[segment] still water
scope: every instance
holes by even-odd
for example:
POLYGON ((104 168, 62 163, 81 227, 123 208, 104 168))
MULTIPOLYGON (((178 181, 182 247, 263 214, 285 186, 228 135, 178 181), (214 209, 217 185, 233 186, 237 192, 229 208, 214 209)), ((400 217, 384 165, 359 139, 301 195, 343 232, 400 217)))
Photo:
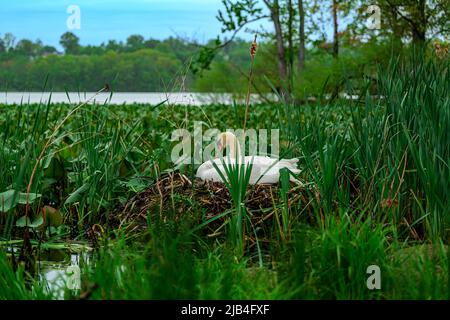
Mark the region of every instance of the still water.
MULTIPOLYGON (((111 93, 103 93, 97 94, 89 92, 85 93, 69 92, 71 93, 59 92, 46 92, 42 93, 38 92, 0 92, 0 104, 5 104, 9 105, 16 104, 41 103, 46 104, 50 101, 52 103, 67 103, 78 104, 89 100, 90 103, 104 104, 105 103, 118 105, 129 104, 158 104, 165 101, 169 104, 188 105, 197 106, 207 104, 232 104, 234 101, 244 103, 244 96, 238 97, 232 94, 222 93, 224 94, 214 93, 173 93, 133 92, 116 92, 111 95, 111 93)), ((260 100, 258 95, 251 95, 252 103, 260 100)))
POLYGON ((65 292, 67 289, 79 290, 80 279, 82 264, 89 263, 90 257, 88 252, 76 252, 65 250, 45 250, 40 257, 40 260, 37 262, 38 266, 38 275, 41 283, 45 283, 47 292, 53 294, 54 299, 63 300, 65 292), (69 282, 73 283, 71 288, 69 282))
MULTIPOLYGON (((42 248, 36 251, 37 255, 35 269, 38 282, 44 287, 46 292, 52 296, 52 299, 60 300, 64 300, 68 291, 71 291, 74 295, 79 294, 81 286, 81 272, 84 267, 93 263, 93 258, 92 247, 82 244, 59 243, 61 244, 53 244, 49 246, 45 244, 41 245, 48 248, 42 248)), ((18 257, 20 250, 20 244, 14 244, 7 247, 7 252, 13 252, 18 257)))

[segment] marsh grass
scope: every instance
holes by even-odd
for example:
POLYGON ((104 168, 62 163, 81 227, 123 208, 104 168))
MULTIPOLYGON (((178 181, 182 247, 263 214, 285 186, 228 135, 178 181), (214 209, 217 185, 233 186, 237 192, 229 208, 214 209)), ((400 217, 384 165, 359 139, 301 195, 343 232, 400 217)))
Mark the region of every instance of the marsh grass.
POLYGON ((11 256, 8 257, 3 250, 0 253, 0 300, 20 300, 43 299, 51 299, 54 295, 45 291, 45 283, 40 283, 35 279, 30 278, 25 271, 23 266, 19 266, 15 272, 11 267, 11 256))
POLYGON ((244 252, 245 240, 245 226, 249 227, 248 223, 251 223, 247 215, 247 210, 245 206, 245 200, 253 167, 252 163, 246 164, 244 159, 244 155, 238 155, 233 159, 231 159, 228 153, 227 158, 228 162, 222 156, 220 159, 224 172, 219 167, 214 161, 212 163, 214 168, 221 178, 227 188, 233 202, 235 210, 234 214, 231 215, 230 228, 230 238, 236 250, 238 256, 242 256, 244 252))

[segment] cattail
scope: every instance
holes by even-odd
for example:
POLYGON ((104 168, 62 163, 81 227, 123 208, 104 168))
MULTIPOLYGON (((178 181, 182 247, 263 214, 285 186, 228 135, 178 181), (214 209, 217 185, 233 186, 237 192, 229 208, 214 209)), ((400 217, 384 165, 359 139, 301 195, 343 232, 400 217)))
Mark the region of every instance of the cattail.
POLYGON ((438 56, 438 58, 441 54, 441 48, 440 43, 436 41, 434 44, 435 52, 436 56, 438 56))
POLYGON ((253 60, 255 58, 257 51, 257 35, 255 35, 254 41, 252 43, 250 50, 250 54, 253 60))
POLYGON ((246 107, 244 119, 244 124, 243 129, 245 133, 247 123, 247 119, 248 115, 250 102, 251 86, 253 79, 253 72, 254 62, 257 51, 257 34, 255 34, 255 37, 250 48, 251 62, 250 71, 248 79, 248 86, 246 100, 246 107))
POLYGON ((442 59, 448 56, 449 48, 448 49, 448 44, 444 47, 442 47, 440 42, 436 41, 434 44, 435 55, 440 59, 442 59))

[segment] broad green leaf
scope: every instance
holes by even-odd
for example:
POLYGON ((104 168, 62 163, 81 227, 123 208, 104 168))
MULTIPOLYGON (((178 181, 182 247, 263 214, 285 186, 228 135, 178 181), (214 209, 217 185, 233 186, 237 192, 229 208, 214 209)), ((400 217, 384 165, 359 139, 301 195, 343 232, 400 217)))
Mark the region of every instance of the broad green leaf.
MULTIPOLYGON (((16 207, 17 204, 26 204, 27 200, 27 194, 11 189, 0 194, 0 212, 7 212, 12 209, 16 207)), ((30 193, 28 201, 30 205, 31 204, 38 198, 42 196, 39 194, 34 193, 30 193)))
POLYGON ((25 216, 23 216, 16 221, 16 226, 19 227, 23 227, 30 226, 31 224, 31 222, 29 218, 25 216))
POLYGON ((38 216, 36 219, 31 222, 30 219, 25 216, 23 216, 16 221, 16 226, 19 227, 25 227, 36 228, 42 225, 44 221, 42 216, 38 216))
POLYGON ((73 203, 80 201, 81 197, 85 191, 86 192, 89 188, 90 187, 89 183, 86 183, 76 190, 69 196, 65 202, 65 205, 73 203))
POLYGON ((44 220, 42 216, 38 216, 29 226, 29 227, 36 228, 40 226, 44 223, 44 220))
POLYGON ((49 167, 54 156, 55 155, 51 152, 49 152, 41 161, 43 165, 43 168, 46 169, 49 167))

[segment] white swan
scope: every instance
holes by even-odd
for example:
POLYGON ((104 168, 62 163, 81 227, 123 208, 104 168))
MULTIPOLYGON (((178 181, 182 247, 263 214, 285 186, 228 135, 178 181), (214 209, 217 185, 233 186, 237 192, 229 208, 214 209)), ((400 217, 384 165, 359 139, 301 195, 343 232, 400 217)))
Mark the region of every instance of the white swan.
MULTIPOLYGON (((295 175, 301 172, 297 167, 298 159, 283 159, 279 160, 265 156, 246 156, 244 159, 246 165, 253 163, 249 183, 250 185, 259 184, 277 184, 280 178, 280 171, 282 168, 286 168, 295 175)), ((198 169, 196 176, 202 180, 219 182, 223 182, 222 178, 213 164, 214 162, 225 178, 227 176, 224 167, 224 162, 226 166, 242 163, 240 155, 240 147, 235 135, 229 132, 219 134, 217 141, 217 145, 219 152, 229 147, 229 157, 218 158, 204 162, 198 169), (239 160, 235 161, 237 157, 239 160)), ((301 184, 302 183, 290 174, 290 181, 301 184)))

